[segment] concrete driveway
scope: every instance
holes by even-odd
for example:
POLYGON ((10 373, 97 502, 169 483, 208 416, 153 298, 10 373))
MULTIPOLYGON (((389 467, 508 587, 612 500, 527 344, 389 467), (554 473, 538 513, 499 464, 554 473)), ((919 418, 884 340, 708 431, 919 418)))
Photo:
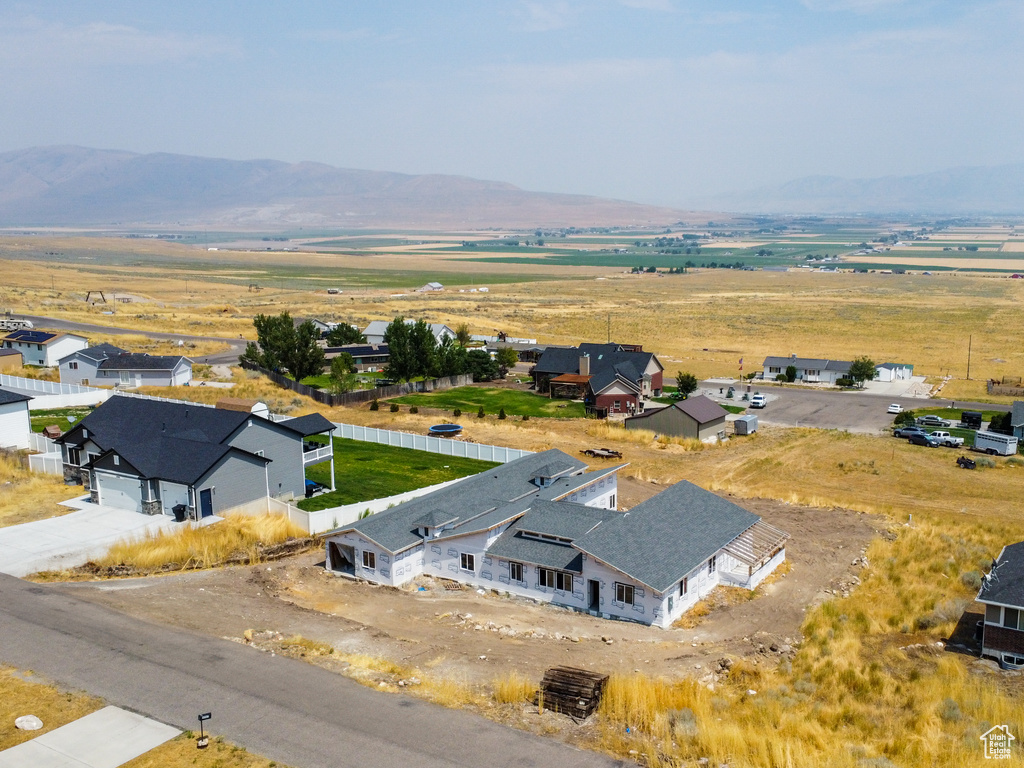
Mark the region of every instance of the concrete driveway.
POLYGON ((161 515, 151 516, 132 511, 96 505, 80 500, 73 500, 66 505, 79 507, 78 511, 63 516, 19 525, 0 528, 0 572, 19 577, 44 570, 54 570, 78 566, 103 553, 118 540, 180 525, 170 517, 161 515))

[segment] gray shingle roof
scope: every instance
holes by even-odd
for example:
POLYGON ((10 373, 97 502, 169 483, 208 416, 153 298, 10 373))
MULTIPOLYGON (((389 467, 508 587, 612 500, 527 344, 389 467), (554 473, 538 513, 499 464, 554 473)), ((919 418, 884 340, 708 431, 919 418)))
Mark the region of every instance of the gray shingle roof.
POLYGON ((1005 546, 990 574, 985 577, 977 598, 981 602, 991 603, 1024 608, 1024 541, 1005 546))
POLYGON ((101 361, 111 356, 123 354, 128 354, 127 351, 108 343, 102 343, 78 351, 66 357, 77 356, 84 357, 96 361, 101 361))
POLYGON ((321 414, 317 413, 277 422, 278 426, 300 435, 303 437, 328 432, 337 428, 321 414))
POLYGON ((578 548, 662 594, 740 534, 759 520, 758 516, 687 481, 681 481, 660 494, 638 505, 619 518, 606 522, 574 543, 578 548))
MULTIPOLYGON (((590 372, 603 389, 612 381, 617 367, 620 375, 635 383, 640 379, 652 360, 657 360, 653 353, 624 351, 619 345, 613 343, 607 344, 582 343, 578 348, 570 347, 566 348, 552 347, 546 348, 534 368, 536 374, 578 374, 580 358, 585 355, 589 357, 590 372)), ((595 382, 591 381, 591 386, 595 387, 595 382)))
POLYGON ((583 556, 580 551, 567 543, 540 540, 528 534, 545 534, 573 540, 583 535, 606 521, 621 517, 621 513, 611 510, 589 507, 568 502, 555 502, 535 501, 528 512, 508 528, 487 551, 489 555, 577 573, 582 571, 583 556))
POLYGON ((853 362, 843 361, 810 358, 769 356, 765 358, 763 365, 765 369, 772 367, 778 367, 784 370, 788 366, 792 365, 799 370, 829 370, 843 373, 848 372, 853 362))
POLYGON ((31 400, 31 396, 8 390, 0 389, 0 405, 4 405, 31 400))
POLYGON ((500 523, 525 511, 531 503, 527 498, 551 499, 570 492, 581 483, 578 478, 559 478, 550 487, 540 488, 531 481, 543 467, 553 464, 567 464, 580 473, 587 467, 584 463, 556 449, 552 449, 540 453, 528 455, 465 479, 460 482, 341 528, 335 532, 358 531, 389 551, 397 552, 423 541, 416 531, 418 520, 437 509, 449 511, 459 517, 455 527, 446 536, 459 535, 500 523))
POLYGON ((183 360, 183 356, 155 356, 142 353, 125 353, 111 355, 102 360, 97 367, 101 370, 172 370, 183 360))
POLYGON ((700 424, 704 424, 726 417, 728 412, 717 403, 704 395, 698 395, 672 404, 678 409, 684 412, 700 424))

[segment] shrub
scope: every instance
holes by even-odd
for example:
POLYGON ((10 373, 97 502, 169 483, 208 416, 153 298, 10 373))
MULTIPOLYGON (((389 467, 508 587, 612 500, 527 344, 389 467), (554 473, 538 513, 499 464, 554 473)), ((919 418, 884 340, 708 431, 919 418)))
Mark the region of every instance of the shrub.
POLYGON ((529 421, 530 417, 527 413, 526 415, 524 415, 523 414, 522 421, 529 421))
POLYGON ((369 410, 374 411, 379 411, 379 402, 377 398, 375 398, 370 402, 369 410))
POLYGON ((797 376, 797 369, 794 365, 790 365, 786 367, 785 376, 785 380, 791 383, 795 381, 797 376))
POLYGON ((912 410, 906 410, 896 415, 893 422, 895 426, 909 425, 914 425, 916 421, 916 413, 912 410))
POLYGON ((507 417, 506 413, 503 407, 499 409, 498 419, 501 420, 505 420, 507 417))
POLYGON ((781 382, 787 382, 788 380, 785 374, 780 373, 776 377, 776 381, 781 382))
POLYGON ((962 713, 956 701, 947 697, 939 707, 938 713, 942 720, 949 722, 958 722, 962 717, 962 713))
POLYGON ((410 405, 409 413, 412 414, 417 414, 418 412, 418 406, 414 405, 412 405, 411 407, 410 405))
POLYGON ((485 411, 483 406, 480 406, 477 413, 477 417, 480 418, 484 418, 485 416, 485 411))
POLYGON ((457 408, 456 407, 453 411, 453 417, 457 418, 461 417, 462 413, 461 409, 457 408))
POLYGON ((399 412, 400 408, 398 404, 394 403, 393 402, 390 406, 390 411, 391 413, 395 413, 399 412))
POLYGON ((840 377, 836 379, 836 385, 840 387, 852 387, 854 383, 853 379, 846 377, 840 377))
POLYGON ((995 461, 990 458, 984 457, 980 457, 975 460, 978 467, 990 468, 994 468, 996 465, 995 461))
POLYGON ((968 588, 974 590, 980 589, 982 585, 982 576, 980 572, 976 570, 972 570, 966 572, 961 575, 960 579, 963 585, 968 588))

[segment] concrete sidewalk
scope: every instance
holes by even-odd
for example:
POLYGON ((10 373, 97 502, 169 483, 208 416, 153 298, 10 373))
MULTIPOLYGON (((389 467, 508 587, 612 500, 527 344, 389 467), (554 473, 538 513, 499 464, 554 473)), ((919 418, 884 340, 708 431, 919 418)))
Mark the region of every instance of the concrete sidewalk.
POLYGON ((180 525, 165 515, 151 516, 128 510, 96 505, 73 500, 64 504, 83 507, 78 511, 62 516, 9 527, 0 528, 0 572, 19 577, 40 571, 76 567, 103 553, 118 540, 180 525))
POLYGON ((178 729, 117 707, 109 706, 0 753, 0 768, 109 768, 116 768, 175 737, 180 733, 178 729))

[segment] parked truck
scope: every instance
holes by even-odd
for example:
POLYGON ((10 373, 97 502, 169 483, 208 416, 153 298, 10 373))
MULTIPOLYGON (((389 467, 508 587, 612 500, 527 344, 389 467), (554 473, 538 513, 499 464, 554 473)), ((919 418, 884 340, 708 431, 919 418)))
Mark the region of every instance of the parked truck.
POLYGON ((961 448, 964 444, 964 439, 959 437, 952 436, 948 431, 932 431, 930 435, 938 444, 947 447, 954 447, 961 448))
POLYGON ((1016 454, 1018 449, 1018 439, 1016 436, 1008 435, 986 431, 980 431, 975 434, 974 450, 983 452, 993 455, 1002 455, 1007 456, 1016 454))

